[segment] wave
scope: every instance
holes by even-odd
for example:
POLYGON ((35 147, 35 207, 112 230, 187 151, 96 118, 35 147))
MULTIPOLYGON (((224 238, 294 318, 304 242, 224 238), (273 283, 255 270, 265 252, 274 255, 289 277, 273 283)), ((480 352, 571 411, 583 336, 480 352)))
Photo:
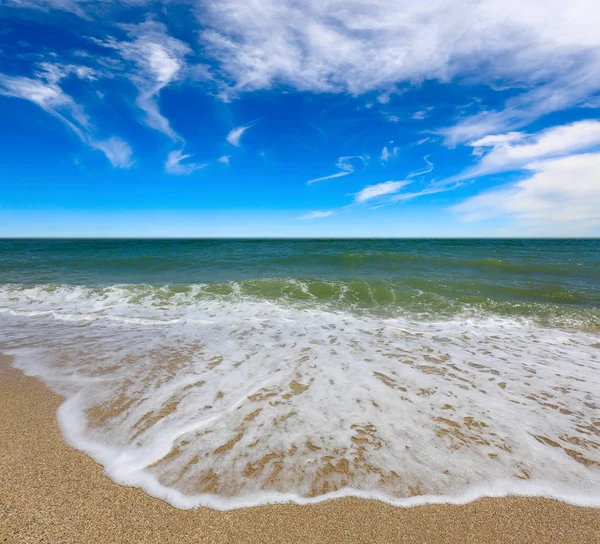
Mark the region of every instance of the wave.
POLYGON ((597 296, 556 285, 528 287, 484 283, 480 281, 465 282, 431 279, 411 279, 390 281, 361 279, 343 280, 309 279, 258 279, 223 283, 184 285, 164 285, 132 284, 98 287, 47 284, 34 286, 15 284, 0 285, 0 309, 22 311, 52 311, 58 314, 85 314, 95 318, 113 315, 128 315, 133 318, 149 318, 168 322, 173 319, 193 318, 194 312, 203 305, 221 301, 228 302, 247 301, 288 306, 298 309, 317 309, 330 312, 345 312, 386 317, 401 317, 428 320, 497 316, 531 320, 540 325, 554 327, 600 329, 600 300, 597 296))
POLYGON ((600 507, 600 408, 597 404, 599 343, 597 333, 579 330, 559 330, 540 327, 532 320, 485 313, 417 320, 411 316, 335 309, 341 296, 345 309, 362 300, 378 300, 379 305, 400 304, 385 293, 389 286, 367 283, 279 280, 210 285, 153 287, 146 285, 95 288, 66 286, 3 286, 0 349, 16 355, 16 365, 41 379, 67 399, 58 412, 62 432, 70 444, 94 457, 116 483, 136 486, 183 509, 201 505, 224 509, 276 502, 308 503, 341 496, 371 497, 403 506, 433 502, 463 502, 480 497, 515 493, 551 497, 600 507))

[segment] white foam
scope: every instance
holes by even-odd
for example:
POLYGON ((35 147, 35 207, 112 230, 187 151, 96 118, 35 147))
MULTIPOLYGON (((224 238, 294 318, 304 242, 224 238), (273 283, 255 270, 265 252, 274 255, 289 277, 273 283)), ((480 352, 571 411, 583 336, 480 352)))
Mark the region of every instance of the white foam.
POLYGON ((408 319, 381 319, 313 308, 299 308, 234 296, 196 299, 194 289, 161 305, 155 294, 135 296, 122 287, 99 290, 80 287, 40 288, 0 291, 2 348, 16 355, 16 365, 67 397, 57 415, 65 439, 103 465, 107 474, 118 483, 136 486, 183 509, 201 505, 224 509, 275 502, 309 503, 342 496, 373 498, 404 506, 433 502, 463 503, 481 496, 516 494, 552 497, 587 506, 600 506, 600 407, 596 402, 600 384, 598 336, 592 333, 541 328, 530 323, 493 317, 435 322, 414 322, 408 319))

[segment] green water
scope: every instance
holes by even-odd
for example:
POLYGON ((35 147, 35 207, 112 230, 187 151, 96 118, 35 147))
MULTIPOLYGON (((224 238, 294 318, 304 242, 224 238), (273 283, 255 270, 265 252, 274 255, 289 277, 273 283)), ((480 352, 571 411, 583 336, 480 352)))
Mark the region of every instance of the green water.
POLYGON ((87 286, 101 299, 111 295, 113 286, 122 286, 118 294, 130 303, 148 303, 153 305, 188 304, 203 297, 248 298, 307 307, 317 305, 333 310, 367 311, 387 316, 401 314, 424 318, 480 314, 530 318, 544 325, 595 329, 600 327, 600 240, 370 240, 0 240, 0 282, 3 286, 1 297, 5 299, 38 286, 37 297, 54 292, 62 286, 87 286))

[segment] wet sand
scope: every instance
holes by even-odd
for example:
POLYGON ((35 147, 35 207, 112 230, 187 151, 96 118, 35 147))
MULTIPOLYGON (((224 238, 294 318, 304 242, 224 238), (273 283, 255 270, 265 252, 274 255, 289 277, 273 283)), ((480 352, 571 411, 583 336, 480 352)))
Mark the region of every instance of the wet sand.
POLYGON ((36 379, 27 377, 9 365, 7 357, 0 357, 0 411, 2 422, 0 429, 0 541, 6 543, 44 542, 49 543, 75 542, 80 543, 142 542, 147 543, 192 542, 273 543, 277 542, 310 543, 387 542, 426 543, 600 543, 600 509, 579 508, 552 500, 527 498, 482 499, 464 506, 434 505, 406 509, 393 507, 380 502, 356 499, 340 499, 309 506, 275 505, 225 512, 206 509, 179 510, 136 489, 118 486, 102 474, 102 468, 85 455, 70 448, 62 439, 54 416, 62 399, 48 390, 36 379))

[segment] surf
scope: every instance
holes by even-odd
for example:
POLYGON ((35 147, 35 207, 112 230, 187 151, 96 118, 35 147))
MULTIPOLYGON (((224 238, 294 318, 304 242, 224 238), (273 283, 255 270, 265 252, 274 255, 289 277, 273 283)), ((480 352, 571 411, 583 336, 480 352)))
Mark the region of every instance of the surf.
POLYGON ((69 443, 93 457, 117 483, 136 486, 179 507, 209 506, 223 509, 274 502, 312 502, 340 496, 374 497, 397 505, 463 501, 470 497, 511 493, 550 495, 576 503, 600 505, 600 413, 597 405, 599 344, 593 331, 545 328, 530 320, 494 314, 427 320, 401 315, 389 316, 289 301, 289 297, 249 296, 238 284, 208 295, 199 287, 175 288, 142 286, 99 288, 68 287, 18 287, 2 297, 2 351, 14 354, 17 367, 37 377, 66 398, 58 414, 62 432, 69 443))

